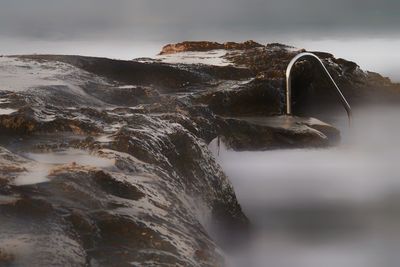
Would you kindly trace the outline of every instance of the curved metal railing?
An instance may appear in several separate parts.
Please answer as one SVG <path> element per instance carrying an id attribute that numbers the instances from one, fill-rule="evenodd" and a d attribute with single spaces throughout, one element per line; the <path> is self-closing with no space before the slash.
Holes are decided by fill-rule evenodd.
<path id="1" fill-rule="evenodd" d="M 287 68 L 286 73 L 286 111 L 287 115 L 292 115 L 292 100 L 291 98 L 292 92 L 291 83 L 292 85 L 291 79 L 291 75 L 292 69 L 296 62 L 300 59 L 306 57 L 312 58 L 317 61 L 321 65 L 323 70 L 327 76 L 333 84 L 336 89 L 336 92 L 339 98 L 347 113 L 348 118 L 350 123 L 352 118 L 352 113 L 351 108 L 349 104 L 341 91 L 338 86 L 335 82 L 325 66 L 322 61 L 319 57 L 312 53 L 306 52 L 299 54 L 292 59 Z"/>

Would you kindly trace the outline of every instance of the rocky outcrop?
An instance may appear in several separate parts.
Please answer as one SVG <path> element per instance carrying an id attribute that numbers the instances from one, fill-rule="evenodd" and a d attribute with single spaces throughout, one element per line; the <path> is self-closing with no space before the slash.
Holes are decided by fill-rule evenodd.
<path id="1" fill-rule="evenodd" d="M 224 59 L 231 63 L 223 66 L 199 64 L 169 64 L 158 60 L 143 62 L 139 60 L 127 61 L 75 56 L 37 55 L 1 58 L 0 89 L 0 215 L 0 264 L 14 266 L 224 266 L 223 248 L 229 243 L 240 242 L 229 239 L 236 232 L 246 233 L 250 225 L 236 198 L 232 186 L 208 149 L 208 144 L 217 137 L 231 149 L 241 150 L 316 147 L 324 147 L 336 144 L 340 138 L 339 130 L 325 123 L 311 118 L 282 116 L 284 108 L 284 70 L 288 61 L 299 51 L 285 45 L 273 44 L 264 46 L 253 42 L 237 43 L 186 42 L 181 44 L 167 46 L 162 53 L 177 53 L 181 51 L 209 51 L 213 49 L 225 49 Z M 363 71 L 355 64 L 325 53 L 320 55 L 351 100 L 361 102 L 370 95 L 397 96 L 397 86 L 381 76 Z M 296 112 L 310 108 L 304 105 L 310 92 L 319 98 L 318 83 L 325 89 L 321 79 L 313 75 L 313 66 L 306 61 L 297 63 L 294 77 Z"/>
<path id="2" fill-rule="evenodd" d="M 123 84 L 147 86 L 152 86 L 163 92 L 178 91 L 187 86 L 204 82 L 204 80 L 199 74 L 192 71 L 181 68 L 176 68 L 169 65 L 157 63 L 148 64 L 134 61 L 130 61 L 116 60 L 104 58 L 97 58 L 77 56 L 40 55 L 31 55 L 29 56 L 21 56 L 20 59 L 33 59 L 39 62 L 60 62 L 72 65 L 87 72 L 106 78 L 110 80 L 119 82 Z"/>
<path id="3" fill-rule="evenodd" d="M 321 58 L 330 73 L 338 84 L 346 98 L 350 101 L 353 106 L 362 105 L 369 103 L 378 103 L 399 102 L 400 85 L 392 82 L 388 79 L 376 73 L 362 70 L 356 63 L 339 58 L 335 58 L 332 54 L 323 52 L 317 52 L 311 51 Z M 321 71 L 320 66 L 307 60 L 302 60 L 295 65 L 292 83 L 293 94 L 294 112 L 300 115 L 315 115 L 324 110 L 329 111 L 334 109 L 341 108 L 331 85 Z M 269 44 L 265 46 L 237 51 L 228 51 L 225 57 L 237 66 L 241 66 L 252 70 L 257 78 L 261 82 L 267 84 L 272 81 L 281 82 L 280 88 L 284 91 L 285 85 L 285 76 L 286 68 L 291 59 L 297 54 L 306 51 L 303 49 L 296 49 L 292 47 L 280 44 Z"/>
<path id="4" fill-rule="evenodd" d="M 2 148 L 1 161 L 2 168 L 0 210 L 2 232 L 0 233 L 1 249 L 17 266 L 58 266 L 62 265 L 79 266 L 127 266 L 131 263 L 138 266 L 222 266 L 224 261 L 214 242 L 207 233 L 208 225 L 231 222 L 234 227 L 246 229 L 247 221 L 241 210 L 229 181 L 215 162 L 205 143 L 190 131 L 196 129 L 195 121 L 191 122 L 183 111 L 176 110 L 175 115 L 148 113 L 142 110 L 116 108 L 102 111 L 87 107 L 69 111 L 47 105 L 43 110 L 57 109 L 56 117 L 70 117 L 62 120 L 81 121 L 82 125 L 77 136 L 73 134 L 74 128 L 56 122 L 62 118 L 54 118 L 50 124 L 34 114 L 30 115 L 34 125 L 28 132 L 22 130 L 25 122 L 21 122 L 21 128 L 9 128 L 10 140 L 5 143 L 14 152 Z M 72 159 L 53 163 L 52 158 L 62 158 L 64 153 Z M 99 132 L 91 133 L 85 125 L 94 125 Z M 180 120 L 190 123 L 188 129 L 175 122 Z M 34 154 L 25 158 L 19 157 L 27 152 Z M 112 163 L 103 166 L 104 159 Z M 95 156 L 93 160 L 84 159 Z M 100 165 L 91 162 L 100 161 Z"/>
<path id="5" fill-rule="evenodd" d="M 226 54 L 218 55 L 227 62 L 231 62 L 229 66 L 214 66 L 213 68 L 225 69 L 231 67 L 247 70 L 251 74 L 246 83 L 227 84 L 214 86 L 199 96 L 198 100 L 208 105 L 215 112 L 222 115 L 232 114 L 239 115 L 257 114 L 266 115 L 282 114 L 285 103 L 284 95 L 286 67 L 292 58 L 305 50 L 277 43 L 273 43 L 265 45 L 258 45 L 238 46 L 234 49 L 224 48 L 222 44 L 217 44 L 206 42 L 185 42 L 166 46 L 166 50 L 176 53 L 183 51 L 199 52 L 198 57 L 200 62 L 204 63 L 204 57 L 211 57 L 210 62 L 215 61 L 212 57 L 214 49 L 225 49 Z M 362 70 L 356 63 L 340 58 L 335 58 L 331 53 L 311 51 L 320 57 L 352 106 L 376 103 L 397 103 L 399 99 L 400 85 L 392 82 L 388 79 L 376 73 Z M 295 65 L 293 76 L 293 109 L 296 114 L 306 116 L 318 116 L 322 112 L 343 111 L 331 85 L 321 71 L 319 66 L 308 60 L 302 60 Z M 251 97 L 251 100 L 240 94 L 242 90 L 257 97 Z M 196 53 L 190 56 L 192 62 L 195 61 Z M 168 53 L 162 49 L 161 54 Z M 232 109 L 238 107 L 236 111 Z"/>
<path id="6" fill-rule="evenodd" d="M 194 51 L 207 51 L 219 49 L 230 50 L 241 50 L 255 48 L 259 47 L 263 47 L 262 45 L 254 41 L 250 40 L 241 43 L 233 42 L 228 42 L 222 43 L 206 41 L 189 41 L 173 44 L 169 44 L 163 47 L 160 53 L 160 55 Z"/>

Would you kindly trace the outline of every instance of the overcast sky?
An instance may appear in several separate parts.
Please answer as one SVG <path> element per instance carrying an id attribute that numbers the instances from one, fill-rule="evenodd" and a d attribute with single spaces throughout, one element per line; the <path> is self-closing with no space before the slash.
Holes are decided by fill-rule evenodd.
<path id="1" fill-rule="evenodd" d="M 139 54 L 137 47 L 141 47 L 140 53 L 147 55 L 154 52 L 162 44 L 187 40 L 215 40 L 220 41 L 253 39 L 262 42 L 286 41 L 296 44 L 311 40 L 317 41 L 331 39 L 337 40 L 382 38 L 386 39 L 399 39 L 400 11 L 400 0 L 244 0 L 67 0 L 0 0 L 0 54 L 33 52 L 84 53 L 97 54 L 112 50 L 116 57 L 128 57 L 124 49 L 136 47 L 135 57 Z"/>
<path id="2" fill-rule="evenodd" d="M 312 34 L 323 37 L 333 35 L 386 35 L 398 30 L 400 23 L 400 1 L 395 0 L 253 0 L 94 0 L 0 0 L 0 34 L 3 36 L 46 39 L 46 40 L 107 38 L 147 40 L 174 40 L 212 38 L 225 39 L 234 39 L 244 35 L 256 37 L 260 35 L 290 33 Z"/>

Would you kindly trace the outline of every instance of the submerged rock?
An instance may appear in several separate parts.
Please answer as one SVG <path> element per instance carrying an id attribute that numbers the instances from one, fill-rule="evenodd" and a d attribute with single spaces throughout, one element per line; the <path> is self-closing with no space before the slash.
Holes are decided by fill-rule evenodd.
<path id="1" fill-rule="evenodd" d="M 227 127 L 221 137 L 227 148 L 240 151 L 247 150 L 261 150 L 285 148 L 311 147 L 324 147 L 337 144 L 340 140 L 340 133 L 337 129 L 330 125 L 322 122 L 316 119 L 308 118 L 302 118 L 286 116 L 277 116 L 273 117 L 254 117 L 226 118 Z"/>
<path id="2" fill-rule="evenodd" d="M 236 199 L 232 186 L 208 149 L 208 144 L 219 136 L 231 149 L 244 150 L 331 146 L 339 141 L 340 133 L 334 127 L 314 119 L 282 116 L 284 108 L 284 71 L 287 63 L 299 50 L 281 44 L 261 45 L 251 41 L 243 43 L 228 43 L 192 42 L 166 46 L 161 54 L 167 54 L 191 51 L 192 64 L 168 63 L 164 59 L 123 61 L 90 57 L 51 55 L 31 55 L 1 58 L 0 63 L 0 134 L 0 264 L 14 266 L 225 266 L 222 249 L 228 243 L 239 242 L 226 238 L 238 232 L 247 232 L 249 223 Z M 338 80 L 348 98 L 362 102 L 368 95 L 397 96 L 398 86 L 375 74 L 362 71 L 355 63 L 333 58 L 330 54 L 319 54 Z M 309 111 L 305 98 L 314 87 L 310 64 L 302 60 L 296 67 L 294 98 L 297 112 Z M 196 51 L 211 53 L 212 57 L 220 57 L 229 64 L 205 64 L 204 58 L 196 65 Z M 213 53 L 214 49 L 225 50 L 223 54 Z"/>

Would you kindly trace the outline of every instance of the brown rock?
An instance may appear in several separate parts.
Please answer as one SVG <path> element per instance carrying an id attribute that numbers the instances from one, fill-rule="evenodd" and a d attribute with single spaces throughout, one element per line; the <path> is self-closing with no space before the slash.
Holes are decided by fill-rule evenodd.
<path id="1" fill-rule="evenodd" d="M 5 252 L 1 247 L 0 250 L 0 265 L 3 266 L 7 266 L 11 265 L 11 264 L 14 260 L 14 256 L 12 254 Z"/>
<path id="2" fill-rule="evenodd" d="M 223 43 L 204 41 L 187 41 L 179 43 L 173 44 L 169 44 L 163 47 L 159 55 L 168 54 L 172 54 L 181 52 L 194 51 L 208 51 L 217 49 L 236 50 L 242 50 L 254 48 L 259 47 L 263 47 L 262 45 L 252 40 L 249 40 L 242 43 L 230 42 Z"/>

